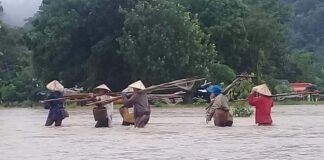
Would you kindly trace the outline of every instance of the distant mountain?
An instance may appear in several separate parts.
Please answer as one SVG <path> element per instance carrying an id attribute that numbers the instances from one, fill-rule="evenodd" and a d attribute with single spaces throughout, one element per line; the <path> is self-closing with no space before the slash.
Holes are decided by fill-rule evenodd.
<path id="1" fill-rule="evenodd" d="M 282 0 L 291 6 L 292 10 L 291 24 L 289 36 L 289 45 L 291 50 L 300 49 L 315 53 L 320 54 L 324 56 L 324 16 L 324 0 Z"/>

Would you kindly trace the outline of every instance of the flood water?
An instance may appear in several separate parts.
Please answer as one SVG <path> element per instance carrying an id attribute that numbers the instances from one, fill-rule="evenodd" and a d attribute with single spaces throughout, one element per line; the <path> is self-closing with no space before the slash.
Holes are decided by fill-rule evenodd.
<path id="1" fill-rule="evenodd" d="M 47 110 L 39 109 L 0 109 L 0 160 L 34 160 L 39 159 L 43 160 L 60 159 L 74 160 L 111 159 L 117 160 L 136 159 L 140 160 L 145 159 L 155 160 L 164 159 L 229 159 L 233 160 L 246 159 L 280 159 L 285 160 L 294 159 L 323 159 L 324 155 L 324 106 L 308 105 L 310 106 L 275 106 L 273 113 L 274 126 L 266 127 L 254 126 L 254 116 L 249 118 L 234 118 L 234 127 L 221 128 L 205 123 L 203 108 L 194 108 L 176 109 L 168 108 L 160 109 L 154 108 L 150 122 L 145 129 L 136 129 L 132 127 L 125 127 L 120 125 L 121 119 L 117 109 L 113 117 L 114 123 L 114 128 L 95 128 L 91 108 L 69 110 L 70 118 L 63 120 L 63 127 L 43 127 L 47 114 Z"/>

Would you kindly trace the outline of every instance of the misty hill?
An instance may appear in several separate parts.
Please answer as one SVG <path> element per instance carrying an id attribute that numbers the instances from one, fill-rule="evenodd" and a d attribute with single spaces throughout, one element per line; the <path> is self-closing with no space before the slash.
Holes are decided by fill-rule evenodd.
<path id="1" fill-rule="evenodd" d="M 13 26 L 23 26 L 25 23 L 25 19 L 33 16 L 37 11 L 42 1 L 43 0 L 0 0 L 2 1 L 1 5 L 3 6 L 3 11 L 2 20 L 6 23 Z"/>
<path id="2" fill-rule="evenodd" d="M 291 24 L 289 35 L 289 43 L 290 49 L 302 49 L 307 51 L 316 53 L 323 54 L 324 40 L 324 1 L 320 0 L 283 0 L 290 5 L 292 9 L 292 13 Z"/>

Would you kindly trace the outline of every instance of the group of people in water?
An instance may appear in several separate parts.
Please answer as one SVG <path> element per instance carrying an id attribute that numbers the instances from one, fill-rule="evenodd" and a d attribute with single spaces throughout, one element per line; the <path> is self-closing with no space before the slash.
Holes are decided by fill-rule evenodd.
<path id="1" fill-rule="evenodd" d="M 150 118 L 151 110 L 147 94 L 143 91 L 145 88 L 144 84 L 140 81 L 136 81 L 128 86 L 128 88 L 123 91 L 122 97 L 123 106 L 119 110 L 123 119 L 122 125 L 133 125 L 137 128 L 144 128 L 148 122 Z M 113 102 L 109 100 L 113 98 L 107 93 L 111 92 L 110 88 L 103 83 L 94 89 L 95 94 L 92 93 L 88 95 L 100 103 L 96 103 L 96 106 L 93 110 L 94 115 L 96 123 L 95 126 L 96 128 L 103 127 L 112 127 Z M 48 99 L 54 99 L 54 101 L 50 101 L 45 103 L 45 108 L 49 109 L 49 113 L 46 121 L 45 126 L 51 126 L 55 121 L 55 126 L 61 126 L 63 119 L 69 116 L 67 111 L 64 108 L 64 99 L 59 99 L 64 97 L 64 86 L 56 80 L 55 80 L 46 85 L 47 89 L 51 91 L 49 95 Z M 133 109 L 133 113 L 129 113 L 129 108 Z M 104 100 L 108 100 L 107 102 Z"/>
<path id="2" fill-rule="evenodd" d="M 119 110 L 123 119 L 122 125 L 134 125 L 135 128 L 144 128 L 149 121 L 151 112 L 151 108 L 149 103 L 147 94 L 144 92 L 145 88 L 144 84 L 140 81 L 136 81 L 128 86 L 128 88 L 124 90 L 121 97 L 123 105 Z M 215 126 L 228 127 L 233 125 L 233 117 L 230 112 L 230 108 L 227 96 L 222 93 L 222 88 L 218 85 L 214 85 L 207 88 L 207 90 L 210 94 L 210 104 L 206 112 L 206 121 L 208 124 L 213 118 Z M 271 109 L 273 106 L 273 102 L 270 91 L 266 84 L 262 84 L 253 88 L 247 99 L 248 103 L 256 108 L 255 119 L 255 123 L 259 125 L 263 125 L 267 126 L 272 124 Z M 96 128 L 103 127 L 112 127 L 113 102 L 108 100 L 113 99 L 108 93 L 112 91 L 104 83 L 95 88 L 94 90 L 96 94 L 90 94 L 93 99 L 101 103 L 96 103 L 96 106 L 93 110 L 95 119 L 97 122 L 95 125 Z M 45 108 L 49 109 L 49 111 L 45 126 L 51 126 L 54 122 L 56 126 L 61 126 L 63 119 L 69 116 L 68 112 L 64 108 L 64 100 L 57 100 L 53 101 L 50 101 L 45 104 Z M 64 94 L 64 86 L 57 81 L 55 79 L 46 86 L 51 92 L 48 98 L 51 99 L 56 99 L 63 98 Z M 133 114 L 128 110 L 133 108 Z"/>
<path id="3" fill-rule="evenodd" d="M 221 87 L 219 85 L 215 85 L 208 88 L 207 87 L 207 91 L 211 93 L 210 96 L 211 101 L 210 105 L 207 110 L 206 115 L 206 122 L 208 123 L 213 117 L 215 126 L 219 126 L 223 127 L 228 126 L 232 126 L 233 122 L 233 117 L 231 113 L 230 114 L 230 109 L 226 95 L 223 94 L 222 91 Z M 251 92 L 249 95 L 247 100 L 250 105 L 255 107 L 256 112 L 255 115 L 255 123 L 259 125 L 263 125 L 267 126 L 272 124 L 271 112 L 271 108 L 274 106 L 273 101 L 271 97 L 271 93 L 269 89 L 266 84 L 264 84 L 257 86 L 253 87 Z"/>

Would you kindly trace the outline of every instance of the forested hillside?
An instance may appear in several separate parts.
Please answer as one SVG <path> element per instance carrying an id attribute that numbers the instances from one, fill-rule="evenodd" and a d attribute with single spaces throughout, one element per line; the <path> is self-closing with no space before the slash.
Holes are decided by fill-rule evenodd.
<path id="1" fill-rule="evenodd" d="M 0 92 L 2 101 L 15 101 L 30 98 L 32 94 L 40 89 L 49 81 L 55 79 L 61 80 L 66 87 L 81 86 L 89 89 L 101 83 L 106 83 L 114 90 L 118 91 L 124 88 L 132 81 L 141 79 L 148 85 L 194 75 L 204 76 L 214 83 L 223 82 L 227 83 L 238 73 L 245 71 L 255 73 L 258 78 L 255 83 L 268 82 L 272 88 L 276 85 L 275 79 L 284 79 L 293 82 L 311 82 L 323 86 L 324 69 L 323 54 L 321 50 L 323 46 L 324 28 L 321 22 L 324 2 L 316 0 L 170 0 L 43 0 L 40 10 L 24 28 L 10 28 L 2 24 L 0 30 Z"/>
<path id="2" fill-rule="evenodd" d="M 289 28 L 288 40 L 289 44 L 289 50 L 292 54 L 291 53 L 291 58 L 297 66 L 301 70 L 302 74 L 296 75 L 297 80 L 302 81 L 307 81 L 315 83 L 323 87 L 324 69 L 324 53 L 323 49 L 324 45 L 324 1 L 318 0 L 284 0 L 287 4 L 291 6 L 291 22 Z"/>

